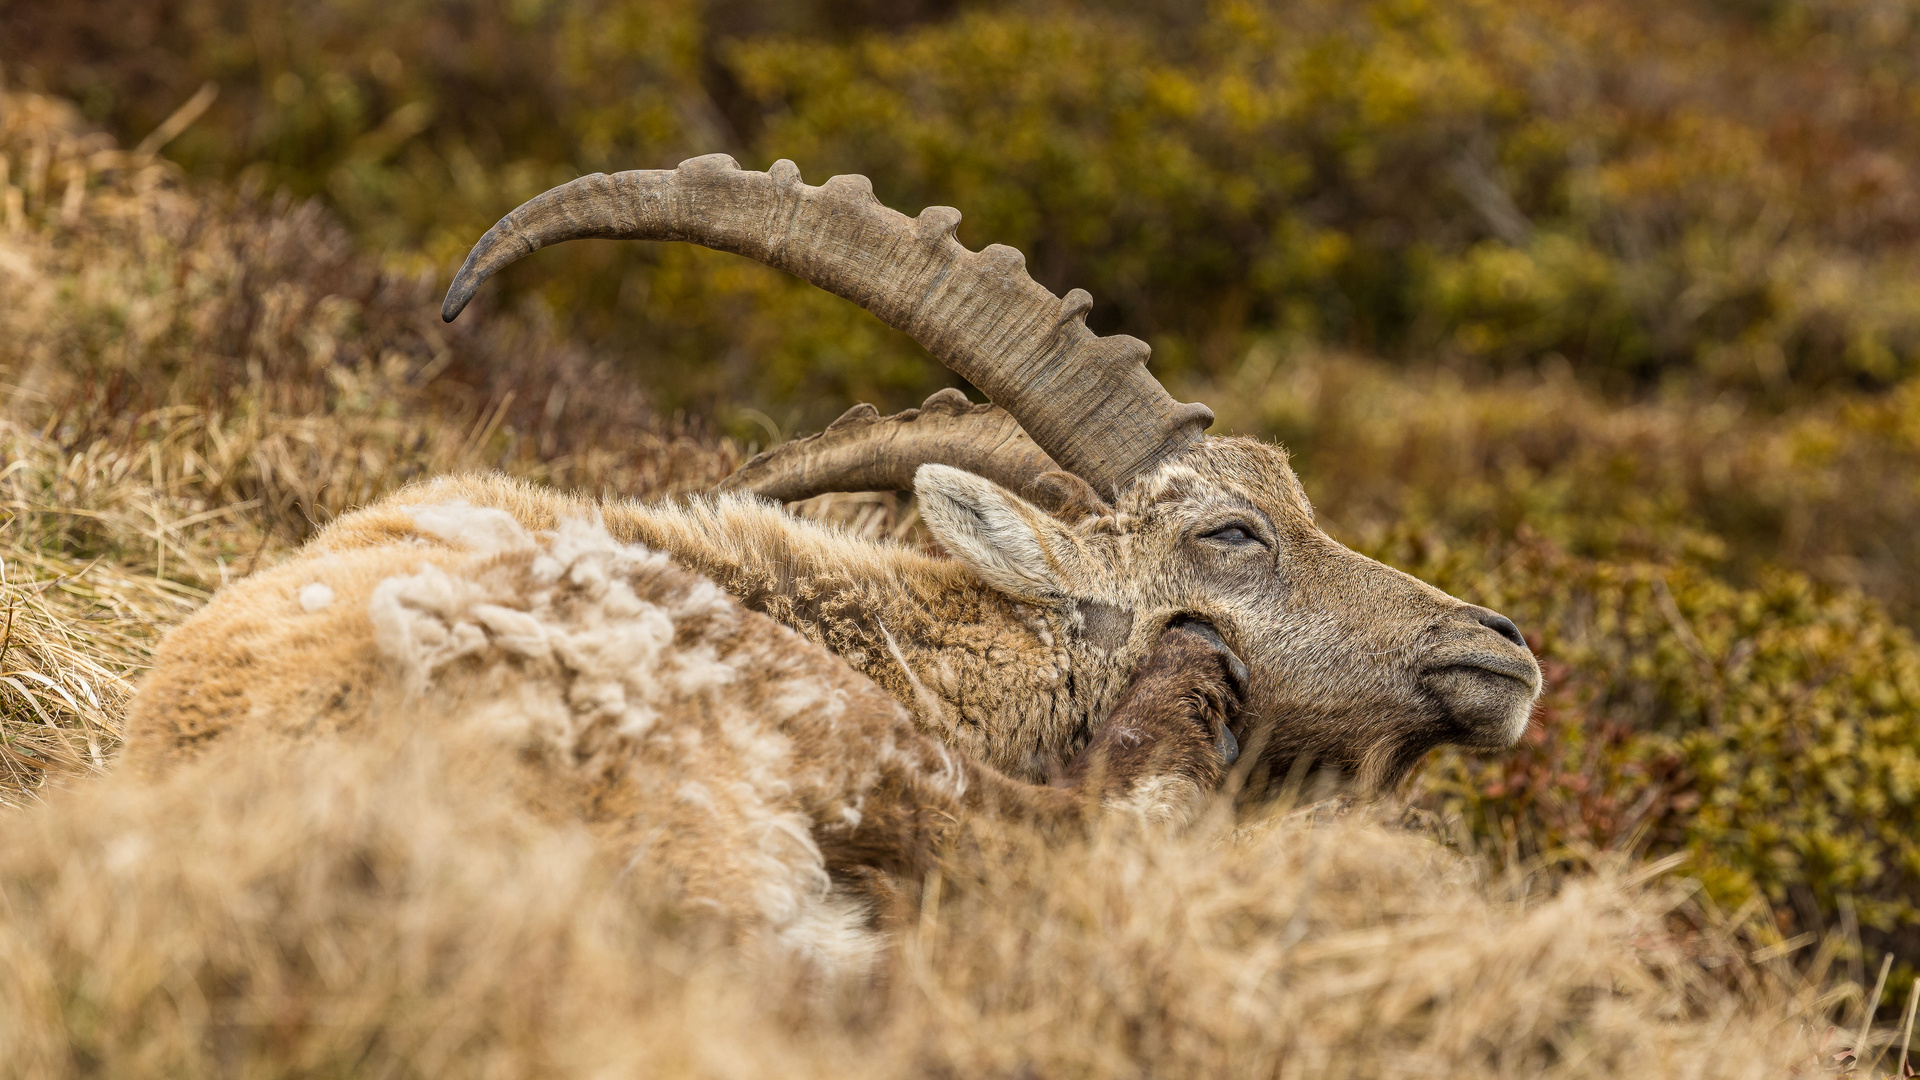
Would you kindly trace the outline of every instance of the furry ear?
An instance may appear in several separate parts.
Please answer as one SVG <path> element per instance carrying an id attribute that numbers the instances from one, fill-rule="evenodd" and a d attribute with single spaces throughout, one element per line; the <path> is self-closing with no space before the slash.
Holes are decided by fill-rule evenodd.
<path id="1" fill-rule="evenodd" d="M 916 470 L 915 489 L 922 518 L 946 550 L 972 570 L 988 587 L 1026 600 L 1056 601 L 1074 592 L 1073 580 L 1081 554 L 1075 538 L 1054 517 L 983 477 L 948 466 L 927 463 Z"/>

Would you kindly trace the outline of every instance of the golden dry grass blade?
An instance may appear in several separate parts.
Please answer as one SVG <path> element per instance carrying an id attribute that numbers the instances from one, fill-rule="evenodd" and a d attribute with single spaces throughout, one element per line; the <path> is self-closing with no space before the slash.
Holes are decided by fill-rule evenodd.
<path id="1" fill-rule="evenodd" d="M 1611 870 L 1524 895 L 1489 894 L 1467 860 L 1363 814 L 1296 815 L 1184 833 L 1119 825 L 1071 845 L 999 828 L 975 829 L 967 856 L 899 916 L 886 977 L 874 985 L 824 988 L 784 965 L 731 952 L 700 913 L 680 911 L 646 859 L 606 860 L 579 830 L 519 812 L 503 778 L 475 772 L 457 748 L 413 735 L 383 743 L 237 746 L 155 782 L 124 774 L 62 793 L 16 816 L 0 864 L 0 956 L 15 975 L 0 987 L 0 1048 L 19 1069 L 61 1071 L 80 1060 L 109 1075 L 195 1074 L 225 1068 L 252 1074 L 536 1075 L 1031 1076 L 1238 1075 L 1288 1077 L 1427 1075 L 1464 1078 L 1787 1077 L 1813 1052 L 1772 989 L 1737 993 L 1704 962 L 1736 957 L 1717 929 L 1686 937 L 1668 932 L 1672 888 L 1637 886 Z M 1296 920 L 1302 935 L 1290 951 L 1268 946 Z M 1311 893 L 1297 885 L 1316 861 Z"/>
<path id="2" fill-rule="evenodd" d="M 1896 1076 L 1903 1079 L 1910 1075 L 1909 1066 L 1909 1054 L 1916 1016 L 1916 1010 L 1920 1008 L 1920 979 L 1916 979 L 1910 988 L 1900 1041 L 1901 1051 Z"/>

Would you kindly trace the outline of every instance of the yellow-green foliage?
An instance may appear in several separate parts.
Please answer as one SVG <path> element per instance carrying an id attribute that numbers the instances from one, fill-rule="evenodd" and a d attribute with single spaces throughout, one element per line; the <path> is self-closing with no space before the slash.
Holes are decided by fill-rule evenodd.
<path id="1" fill-rule="evenodd" d="M 1043 272 L 1120 305 L 1120 323 L 1216 373 L 1236 360 L 1239 331 L 1272 326 L 1404 356 L 1430 352 L 1512 365 L 1557 352 L 1597 375 L 1685 372 L 1712 384 L 1775 388 L 1851 379 L 1883 382 L 1912 371 L 1920 354 L 1920 305 L 1913 287 L 1911 166 L 1872 144 L 1839 147 L 1842 161 L 1798 162 L 1790 113 L 1741 100 L 1747 61 L 1729 52 L 1756 35 L 1734 19 L 1682 35 L 1635 5 L 1403 0 L 1302 0 L 1288 4 L 1213 3 L 1209 15 L 1165 23 L 1084 13 L 978 15 L 908 35 L 833 47 L 790 41 L 740 44 L 729 53 L 742 82 L 770 108 L 756 146 L 834 171 L 864 169 L 902 206 L 948 200 L 974 214 L 973 236 L 1021 246 Z M 1876 93 L 1910 96 L 1918 84 L 1912 65 L 1875 67 Z M 1826 71 L 1825 94 L 1852 90 L 1850 78 Z"/>
<path id="2" fill-rule="evenodd" d="M 1875 956 L 1894 947 L 1909 959 L 1920 921 L 1920 650 L 1910 633 L 1858 599 L 1821 597 L 1803 577 L 1779 573 L 1755 588 L 1735 589 L 1694 567 L 1578 559 L 1542 542 L 1507 550 L 1498 569 L 1459 571 L 1404 533 L 1380 553 L 1441 584 L 1483 596 L 1527 626 L 1539 644 L 1550 692 L 1519 753 L 1493 758 L 1447 757 L 1425 780 L 1436 806 L 1462 811 L 1483 835 L 1515 838 L 1528 849 L 1565 856 L 1585 848 L 1689 853 L 1688 869 L 1729 909 L 1764 900 L 1783 935 L 1834 929 L 1839 911 L 1851 904 Z"/>
<path id="3" fill-rule="evenodd" d="M 967 241 L 1020 246 L 1048 285 L 1091 288 L 1098 321 L 1153 337 L 1164 362 L 1220 374 L 1237 363 L 1246 333 L 1279 328 L 1399 356 L 1520 367 L 1555 352 L 1596 377 L 1643 382 L 1675 376 L 1782 398 L 1797 386 L 1888 382 L 1914 370 L 1920 354 L 1912 104 L 1920 83 L 1920 24 L 1902 6 L 1792 5 L 1761 19 L 1730 4 L 1537 0 L 1228 0 L 1207 4 L 969 6 L 950 19 L 910 4 L 892 19 L 804 5 L 707 5 L 685 0 L 513 0 L 262 5 L 233 0 L 131 0 L 92 6 L 14 4 L 10 71 L 68 94 L 136 138 L 209 78 L 222 96 L 173 149 L 191 168 L 327 196 L 368 240 L 449 261 L 505 207 L 584 170 L 666 165 L 696 153 L 727 149 L 757 167 L 788 155 L 810 176 L 863 171 L 895 206 L 960 205 Z M 933 380 L 909 344 L 777 278 L 682 253 L 622 251 L 541 262 L 512 276 L 591 332 L 634 353 L 680 401 L 708 404 L 750 386 L 760 406 L 800 397 L 817 412 L 853 392 L 903 401 Z M 621 282 L 640 266 L 670 271 Z"/>
<path id="4" fill-rule="evenodd" d="M 1413 371 L 1565 370 L 1614 394 L 1656 392 L 1692 424 L 1766 431 L 1768 414 L 1826 403 L 1740 445 L 1762 457 L 1716 452 L 1713 440 L 1605 443 L 1542 440 L 1519 476 L 1501 462 L 1508 528 L 1539 505 L 1588 516 L 1588 538 L 1616 531 L 1667 545 L 1677 524 L 1718 538 L 1743 581 L 1762 563 L 1786 564 L 1830 585 L 1868 587 L 1909 618 L 1920 573 L 1915 406 L 1847 392 L 1897 387 L 1914 368 L 1920 319 L 1920 139 L 1920 21 L 1903 5 L 1632 0 L 1337 0 L 1088 6 L 1060 0 L 1017 6 L 696 4 L 689 0 L 411 0 L 272 5 L 216 0 L 13 4 L 3 62 L 14 81 L 55 86 L 135 142 L 209 79 L 220 97 L 168 150 L 195 172 L 328 199 L 362 241 L 405 270 L 442 273 L 513 203 L 583 171 L 661 165 L 722 149 L 757 167 L 788 155 L 815 181 L 838 171 L 866 172 L 893 206 L 958 205 L 965 241 L 1018 245 L 1043 283 L 1093 291 L 1095 326 L 1149 337 L 1160 372 L 1197 390 L 1243 383 L 1249 350 L 1270 335 L 1307 348 L 1361 350 Z M 664 408 L 697 407 L 742 440 L 819 426 L 855 399 L 903 407 L 948 380 L 909 341 L 835 298 L 744 261 L 682 247 L 596 244 L 537 255 L 507 273 L 487 307 L 536 296 L 563 330 L 629 370 Z M 1608 456 L 1609 483 L 1571 482 L 1563 458 Z M 1240 429 L 1294 436 L 1255 417 Z M 1617 510 L 1581 501 L 1599 489 Z"/>

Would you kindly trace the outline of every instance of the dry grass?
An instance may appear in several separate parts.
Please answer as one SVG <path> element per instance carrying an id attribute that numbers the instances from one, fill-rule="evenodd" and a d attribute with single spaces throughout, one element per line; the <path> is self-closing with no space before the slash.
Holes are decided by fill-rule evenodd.
<path id="1" fill-rule="evenodd" d="M 0 556 L 11 632 L 0 669 L 0 800 L 13 800 L 55 771 L 94 767 L 114 750 L 118 708 L 155 637 L 225 581 L 292 547 L 328 518 L 423 475 L 490 467 L 565 486 L 639 493 L 709 485 L 732 465 L 731 448 L 661 426 L 629 383 L 527 321 L 508 317 L 450 331 L 435 318 L 431 283 L 374 269 L 317 207 L 183 192 L 173 169 L 155 157 L 121 151 L 82 125 L 69 105 L 42 96 L 0 96 L 0 394 Z"/>
<path id="2" fill-rule="evenodd" d="M 529 820 L 496 785 L 476 781 L 430 742 L 393 746 L 243 747 L 148 785 L 119 777 L 63 793 L 14 820 L 0 866 L 0 956 L 13 976 L 0 985 L 0 1071 L 16 1075 L 260 1075 L 472 1076 L 705 1075 L 1706 1077 L 1786 1076 L 1810 1065 L 1813 1047 L 1796 1018 L 1806 1006 L 1712 933 L 1675 933 L 1676 924 L 1706 921 L 1677 885 L 1642 885 L 1614 866 L 1529 897 L 1527 880 L 1480 882 L 1474 864 L 1423 838 L 1357 816 L 1317 822 L 1295 814 L 1174 834 L 1115 830 L 1088 843 L 1044 849 L 1021 835 L 989 834 L 971 871 L 929 885 L 915 909 L 899 913 L 884 977 L 869 985 L 821 988 L 796 971 L 728 953 L 698 916 L 672 909 L 645 866 L 623 868 L 597 854 L 580 830 Z"/>
<path id="3" fill-rule="evenodd" d="M 1168 834 L 1116 828 L 1088 842 L 1046 846 L 1018 833 L 981 834 L 975 857 L 888 916 L 893 940 L 880 978 L 860 986 L 819 986 L 803 972 L 731 952 L 699 913 L 676 908 L 648 867 L 611 861 L 576 828 L 533 819 L 444 745 L 397 734 L 390 745 L 237 746 L 172 775 L 80 777 L 112 758 L 118 712 L 153 640 L 222 582 L 276 557 L 327 517 L 421 473 L 493 466 L 557 484 L 640 493 L 707 485 L 736 459 L 730 447 L 658 425 L 622 382 L 522 318 L 451 332 L 436 326 L 426 283 L 380 276 L 312 209 L 182 191 L 164 166 L 105 147 L 55 101 L 15 96 L 0 101 L 0 151 L 10 163 L 0 311 L 6 644 L 0 655 L 0 732 L 6 751 L 0 826 L 0 1076 L 539 1076 L 664 1075 L 1750 1077 L 1830 1072 L 1846 1034 L 1821 1040 L 1829 1018 L 1858 1023 L 1860 987 L 1746 955 L 1739 935 L 1754 911 L 1723 915 L 1660 870 L 1597 857 L 1587 873 L 1487 875 L 1484 861 L 1364 813 L 1280 813 Z M 877 496 L 811 509 L 907 536 L 912 514 Z"/>
<path id="4" fill-rule="evenodd" d="M 152 639 L 154 628 L 194 607 L 195 593 L 168 581 L 130 577 L 118 569 L 93 562 L 84 565 L 41 552 L 16 550 L 6 552 L 14 572 L 25 577 L 24 582 L 0 581 L 0 596 L 4 596 L 4 631 L 0 633 L 0 689 L 6 695 L 4 727 L 0 727 L 0 807 L 15 802 L 47 773 L 102 770 L 118 739 L 118 718 L 132 692 L 129 677 Z"/>

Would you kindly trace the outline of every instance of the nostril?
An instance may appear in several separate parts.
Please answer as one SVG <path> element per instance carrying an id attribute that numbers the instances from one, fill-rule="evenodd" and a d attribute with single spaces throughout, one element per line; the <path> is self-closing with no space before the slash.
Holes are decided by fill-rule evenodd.
<path id="1" fill-rule="evenodd" d="M 1509 641 L 1524 648 L 1526 647 L 1526 641 L 1514 623 L 1507 617 L 1491 610 L 1483 608 L 1475 608 L 1472 615 L 1479 624 L 1493 630 Z"/>

